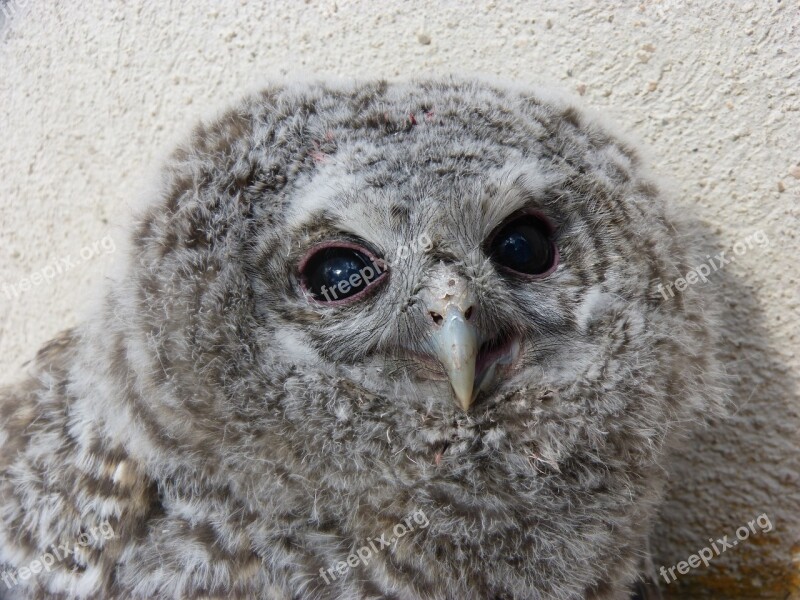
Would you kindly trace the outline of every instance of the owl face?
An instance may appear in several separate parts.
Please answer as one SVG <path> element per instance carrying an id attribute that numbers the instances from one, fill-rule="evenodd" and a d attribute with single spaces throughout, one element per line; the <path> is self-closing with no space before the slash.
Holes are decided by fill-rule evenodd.
<path id="1" fill-rule="evenodd" d="M 527 139 L 519 146 L 500 145 L 482 126 L 470 131 L 469 120 L 446 114 L 415 119 L 415 103 L 407 108 L 415 121 L 404 130 L 387 136 L 379 130 L 324 128 L 329 151 L 313 154 L 313 168 L 288 192 L 284 232 L 262 232 L 252 270 L 265 323 L 280 322 L 288 334 L 278 337 L 276 355 L 296 364 L 357 378 L 378 393 L 390 392 L 404 403 L 424 396 L 426 409 L 469 412 L 475 403 L 486 406 L 533 383 L 560 376 L 582 356 L 593 361 L 604 334 L 592 335 L 590 319 L 596 305 L 620 300 L 635 308 L 649 292 L 647 257 L 631 248 L 628 225 L 607 201 L 631 175 L 632 159 L 608 139 L 596 149 L 565 146 L 579 154 L 577 167 L 545 147 L 552 139 Z M 609 172 L 602 183 L 581 175 L 593 162 L 604 164 Z M 609 256 L 627 254 L 626 261 L 612 261 Z M 587 146 L 591 141 L 582 133 L 578 139 Z M 566 130 L 577 126 L 566 121 L 560 124 Z"/>
<path id="2" fill-rule="evenodd" d="M 444 178 L 433 173 L 422 148 L 404 148 L 394 159 L 409 166 L 415 175 L 391 190 L 373 185 L 361 173 L 390 177 L 390 173 L 374 173 L 362 159 L 324 164 L 307 187 L 297 190 L 291 216 L 292 234 L 280 240 L 280 249 L 268 252 L 282 260 L 268 262 L 269 281 L 275 281 L 279 269 L 286 284 L 279 293 L 264 286 L 264 305 L 280 305 L 293 334 L 283 339 L 280 354 L 291 356 L 307 367 L 323 364 L 359 369 L 366 380 L 382 378 L 420 389 L 457 409 L 468 412 L 473 402 L 505 389 L 504 383 L 525 373 L 542 341 L 567 330 L 570 316 L 559 304 L 561 297 L 558 234 L 563 218 L 549 203 L 548 175 L 515 162 L 490 169 L 485 176 L 471 176 L 457 169 Z"/>

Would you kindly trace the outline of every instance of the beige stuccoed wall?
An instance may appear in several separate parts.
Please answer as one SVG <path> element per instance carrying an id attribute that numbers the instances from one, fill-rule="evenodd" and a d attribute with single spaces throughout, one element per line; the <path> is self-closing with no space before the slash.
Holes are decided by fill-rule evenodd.
<path id="1" fill-rule="evenodd" d="M 784 598 L 797 583 L 800 540 L 798 353 L 800 164 L 800 5 L 797 0 L 720 1 L 550 2 L 306 0 L 279 2 L 49 2 L 0 1 L 0 19 L 6 20 L 0 52 L 0 382 L 12 381 L 38 346 L 59 330 L 75 323 L 116 254 L 105 236 L 119 236 L 155 159 L 198 118 L 269 77 L 321 74 L 349 77 L 401 77 L 423 73 L 480 73 L 562 86 L 643 139 L 650 147 L 656 170 L 673 184 L 675 196 L 708 224 L 709 239 L 731 253 L 736 242 L 760 231 L 771 242 L 765 247 L 755 244 L 711 277 L 723 292 L 725 352 L 734 381 L 735 413 L 731 419 L 687 440 L 670 464 L 673 489 L 653 538 L 657 565 L 672 565 L 765 513 L 775 530 L 755 535 L 665 587 L 685 598 L 707 588 L 713 598 Z M 64 271 L 21 290 L 23 282 L 58 270 Z"/>

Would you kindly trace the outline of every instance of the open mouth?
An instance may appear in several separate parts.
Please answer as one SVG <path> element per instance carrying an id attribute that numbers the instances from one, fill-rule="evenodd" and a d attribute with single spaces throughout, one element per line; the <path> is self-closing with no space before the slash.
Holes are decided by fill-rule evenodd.
<path id="1" fill-rule="evenodd" d="M 504 335 L 483 342 L 478 351 L 475 364 L 475 392 L 483 381 L 494 374 L 493 369 L 512 364 L 519 355 L 519 340 L 516 336 Z M 424 372 L 430 379 L 446 379 L 447 377 L 440 363 L 429 355 L 417 352 L 406 355 L 412 357 L 418 363 L 426 367 Z"/>
<path id="2" fill-rule="evenodd" d="M 490 393 L 518 359 L 521 345 L 519 336 L 502 333 L 479 343 L 473 342 L 472 365 L 468 354 L 461 356 L 457 355 L 451 364 L 457 368 L 448 371 L 448 364 L 434 353 L 413 352 L 406 354 L 421 368 L 415 372 L 417 376 L 424 379 L 439 380 L 449 380 L 456 398 L 465 410 L 476 400 L 481 393 Z M 445 347 L 456 351 L 460 348 L 457 343 Z M 450 358 L 447 353 L 443 353 L 445 359 Z"/>
<path id="3" fill-rule="evenodd" d="M 501 336 L 484 342 L 480 346 L 475 365 L 475 381 L 473 394 L 474 398 L 482 391 L 486 390 L 494 380 L 499 370 L 512 364 L 518 358 L 520 345 L 518 337 L 506 336 Z"/>

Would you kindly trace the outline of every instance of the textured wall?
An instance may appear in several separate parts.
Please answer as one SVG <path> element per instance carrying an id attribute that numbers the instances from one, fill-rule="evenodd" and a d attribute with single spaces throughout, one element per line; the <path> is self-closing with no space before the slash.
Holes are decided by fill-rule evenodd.
<path id="1" fill-rule="evenodd" d="M 119 247 L 106 236 L 119 236 L 158 155 L 195 120 L 270 77 L 322 74 L 350 77 L 402 77 L 422 73 L 482 73 L 566 88 L 646 141 L 658 171 L 672 186 L 674 196 L 708 224 L 709 241 L 735 260 L 712 271 L 707 286 L 721 288 L 727 360 L 734 383 L 734 416 L 689 439 L 669 465 L 673 488 L 653 538 L 658 566 L 671 567 L 725 535 L 734 540 L 737 528 L 765 513 L 774 529 L 766 534 L 757 522 L 746 539 L 665 587 L 685 598 L 709 589 L 713 598 L 783 598 L 800 584 L 800 541 L 798 343 L 800 172 L 800 5 L 797 0 L 740 2 L 705 1 L 573 2 L 406 1 L 328 0 L 194 3 L 147 2 L 145 6 L 95 0 L 67 3 L 0 0 L 0 22 L 4 21 L 0 55 L 0 202 L 0 381 L 11 381 L 39 345 L 61 329 L 76 322 Z"/>

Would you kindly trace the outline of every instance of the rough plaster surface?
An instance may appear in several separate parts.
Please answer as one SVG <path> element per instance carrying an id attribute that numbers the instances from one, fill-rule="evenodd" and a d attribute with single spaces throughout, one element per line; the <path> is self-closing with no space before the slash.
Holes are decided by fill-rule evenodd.
<path id="1" fill-rule="evenodd" d="M 725 355 L 734 379 L 734 416 L 687 440 L 682 453 L 669 463 L 673 487 L 652 540 L 657 565 L 672 566 L 726 534 L 733 540 L 737 528 L 766 513 L 775 530 L 755 535 L 664 588 L 677 597 L 750 598 L 783 598 L 800 588 L 800 495 L 798 355 L 800 163 L 800 5 L 797 0 L 741 2 L 671 0 L 632 2 L 457 2 L 337 0 L 128 4 L 95 0 L 72 3 L 4 0 L 0 2 L 0 126 L 0 382 L 12 382 L 41 343 L 79 319 L 115 255 L 105 236 L 119 237 L 159 155 L 195 121 L 268 78 L 319 74 L 349 77 L 405 77 L 422 73 L 482 73 L 527 82 L 542 82 L 566 89 L 645 140 L 658 172 L 672 185 L 675 198 L 708 224 L 709 241 L 730 254 L 736 243 L 761 230 L 771 244 L 755 245 L 712 274 L 710 284 L 723 290 Z"/>

